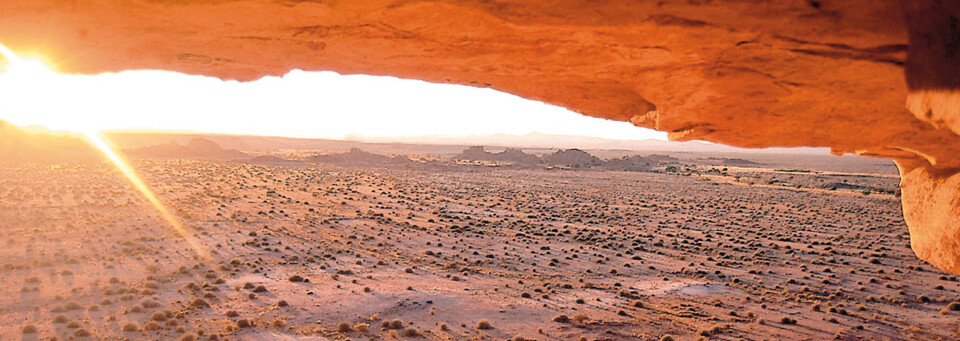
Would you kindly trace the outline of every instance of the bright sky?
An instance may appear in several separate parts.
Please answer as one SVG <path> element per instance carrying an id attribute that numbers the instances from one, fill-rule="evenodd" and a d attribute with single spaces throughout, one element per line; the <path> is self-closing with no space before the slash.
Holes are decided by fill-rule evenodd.
<path id="1" fill-rule="evenodd" d="M 378 137 L 438 135 L 460 136 L 504 133 L 520 135 L 534 133 L 591 136 L 625 140 L 666 139 L 666 134 L 636 127 L 628 123 L 586 117 L 562 108 L 484 88 L 427 83 L 422 81 L 360 75 L 342 75 L 332 72 L 307 72 L 295 70 L 282 77 L 268 77 L 257 81 L 243 83 L 162 71 L 131 71 L 91 76 L 58 74 L 47 71 L 39 61 L 20 61 L 0 75 L 0 93 L 3 97 L 0 118 L 21 126 L 40 125 L 52 130 L 86 131 L 99 130 L 168 130 L 315 138 L 342 138 L 356 135 Z"/>

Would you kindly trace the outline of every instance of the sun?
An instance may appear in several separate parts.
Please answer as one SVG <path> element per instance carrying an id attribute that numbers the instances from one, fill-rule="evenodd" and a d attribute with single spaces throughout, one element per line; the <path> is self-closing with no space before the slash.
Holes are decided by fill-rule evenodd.
<path id="1" fill-rule="evenodd" d="M 81 134 L 89 144 L 99 150 L 134 187 L 137 191 L 141 193 L 178 235 L 184 238 L 199 255 L 205 258 L 207 254 L 202 246 L 193 236 L 193 231 L 181 223 L 177 217 L 170 211 L 110 142 L 101 133 L 98 129 L 91 126 L 75 127 L 72 131 Z M 50 82 L 56 82 L 59 75 L 39 59 L 24 59 L 5 46 L 0 43 L 0 55 L 7 59 L 8 63 L 5 73 L 0 74 L 0 80 L 14 86 L 41 86 L 36 89 L 41 89 Z M 36 94 L 41 97 L 48 94 Z"/>

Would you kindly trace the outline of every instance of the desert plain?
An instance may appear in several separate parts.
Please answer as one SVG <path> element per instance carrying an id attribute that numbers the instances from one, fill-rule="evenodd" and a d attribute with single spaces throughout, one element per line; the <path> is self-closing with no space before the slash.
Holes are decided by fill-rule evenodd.
<path id="1" fill-rule="evenodd" d="M 110 163 L 102 158 L 0 162 L 0 313 L 0 340 L 573 340 L 949 340 L 959 338 L 960 282 L 914 256 L 899 206 L 896 168 L 888 161 L 847 156 L 754 154 L 716 156 L 705 152 L 670 154 L 565 150 L 532 157 L 514 148 L 495 153 L 472 147 L 461 152 L 381 155 L 357 149 L 335 152 L 279 151 L 242 158 L 208 140 L 125 149 L 132 166 L 173 217 L 174 225 Z"/>

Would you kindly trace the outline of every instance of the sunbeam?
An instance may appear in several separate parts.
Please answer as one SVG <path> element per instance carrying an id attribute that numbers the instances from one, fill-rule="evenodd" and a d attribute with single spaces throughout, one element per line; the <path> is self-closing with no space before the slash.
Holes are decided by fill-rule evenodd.
<path id="1" fill-rule="evenodd" d="M 187 241 L 200 257 L 206 257 L 207 253 L 203 247 L 193 236 L 193 231 L 178 220 L 140 177 L 135 170 L 97 130 L 81 127 L 76 132 L 82 133 L 90 144 L 102 153 L 130 182 L 147 200 L 176 233 Z M 0 74 L 0 81 L 11 82 L 21 85 L 25 82 L 33 82 L 38 85 L 58 75 L 41 61 L 22 58 L 5 46 L 0 43 L 0 54 L 9 61 L 5 72 Z"/>

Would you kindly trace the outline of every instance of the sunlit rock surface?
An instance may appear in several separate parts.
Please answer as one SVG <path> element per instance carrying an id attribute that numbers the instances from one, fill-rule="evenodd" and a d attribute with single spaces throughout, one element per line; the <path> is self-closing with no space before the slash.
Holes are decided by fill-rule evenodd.
<path id="1" fill-rule="evenodd" d="M 95 73 L 133 69 L 163 69 L 245 81 L 298 69 L 386 75 L 492 88 L 558 105 L 589 115 L 624 121 L 668 132 L 674 140 L 700 139 L 743 147 L 800 146 L 829 146 L 836 152 L 893 158 L 908 166 L 903 177 L 904 209 L 918 255 L 940 267 L 957 273 L 960 253 L 956 247 L 957 192 L 956 169 L 960 167 L 960 2 L 932 0 L 776 1 L 477 1 L 139 0 L 40 0 L 0 2 L 0 41 L 19 52 L 38 52 L 62 72 Z"/>

